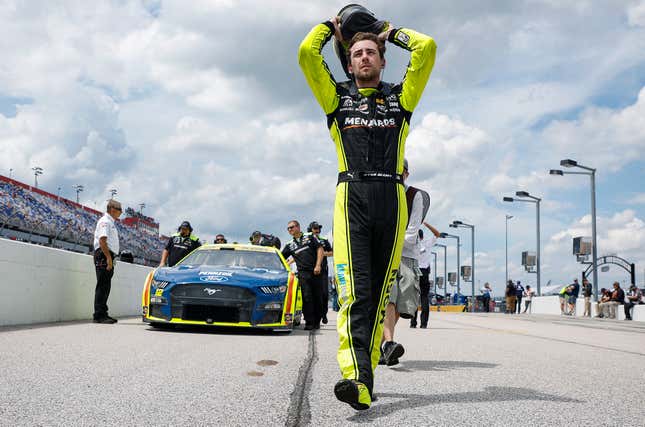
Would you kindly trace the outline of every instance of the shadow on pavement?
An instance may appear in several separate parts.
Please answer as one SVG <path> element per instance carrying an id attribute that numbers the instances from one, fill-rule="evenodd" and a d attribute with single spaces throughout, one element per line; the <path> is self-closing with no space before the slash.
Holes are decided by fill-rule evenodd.
<path id="1" fill-rule="evenodd" d="M 196 325 L 162 324 L 155 327 L 144 324 L 148 331 L 159 333 L 170 333 L 216 335 L 229 335 L 252 336 L 264 335 L 271 336 L 292 336 L 309 335 L 311 332 L 298 328 L 292 331 L 276 331 L 264 329 L 258 329 L 247 327 L 228 327 L 216 326 Z"/>
<path id="2" fill-rule="evenodd" d="M 377 393 L 378 401 L 368 410 L 346 419 L 351 422 L 364 423 L 388 416 L 397 411 L 406 409 L 417 408 L 444 403 L 469 403 L 492 402 L 521 401 L 542 401 L 576 403 L 582 403 L 583 401 L 571 398 L 554 395 L 526 388 L 490 386 L 481 391 L 463 392 L 429 395 L 394 393 Z M 397 399 L 386 404 L 385 399 Z"/>
<path id="3" fill-rule="evenodd" d="M 463 368 L 495 368 L 499 364 L 480 362 L 456 361 L 419 360 L 406 360 L 399 363 L 401 364 L 391 369 L 400 372 L 425 371 L 444 371 Z"/>
<path id="4" fill-rule="evenodd" d="M 86 324 L 93 324 L 92 318 L 86 319 L 66 321 L 49 322 L 29 324 L 17 325 L 0 326 L 0 333 L 5 332 L 49 328 L 53 328 Z M 129 321 L 140 319 L 140 317 L 118 317 L 119 322 L 118 325 L 134 324 L 136 323 L 125 323 Z M 101 327 L 114 326 L 112 325 L 97 325 L 97 327 Z"/>

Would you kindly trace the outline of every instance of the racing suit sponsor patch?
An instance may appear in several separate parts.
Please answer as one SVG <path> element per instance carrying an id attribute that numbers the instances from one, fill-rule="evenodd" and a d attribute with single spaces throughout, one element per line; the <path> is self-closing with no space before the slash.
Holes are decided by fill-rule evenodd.
<path id="1" fill-rule="evenodd" d="M 396 35 L 396 39 L 403 44 L 407 46 L 408 42 L 409 42 L 410 38 L 408 35 L 401 31 L 399 31 Z"/>
<path id="2" fill-rule="evenodd" d="M 396 122 L 395 118 L 377 119 L 369 119 L 358 117 L 346 117 L 345 119 L 344 126 L 378 127 L 392 127 L 396 126 Z"/>
<path id="3" fill-rule="evenodd" d="M 337 292 L 340 300 L 344 302 L 347 298 L 347 287 L 348 277 L 347 264 L 336 264 L 337 284 Z"/>

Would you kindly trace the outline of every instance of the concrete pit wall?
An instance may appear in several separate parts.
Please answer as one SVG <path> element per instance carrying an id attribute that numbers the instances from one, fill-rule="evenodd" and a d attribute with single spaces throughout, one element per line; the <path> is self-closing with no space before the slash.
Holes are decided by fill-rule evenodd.
<path id="1" fill-rule="evenodd" d="M 94 294 L 96 279 L 92 256 L 29 244 L 0 238 L 0 326 L 29 324 L 88 319 L 92 319 Z M 138 265 L 117 262 L 110 295 L 108 302 L 110 316 L 132 316 L 141 314 L 141 293 L 146 276 L 151 268 Z"/>

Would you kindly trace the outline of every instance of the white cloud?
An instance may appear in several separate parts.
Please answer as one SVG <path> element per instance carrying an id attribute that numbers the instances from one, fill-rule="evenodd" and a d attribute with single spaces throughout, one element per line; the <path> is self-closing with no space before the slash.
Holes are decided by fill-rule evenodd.
<path id="1" fill-rule="evenodd" d="M 645 193 L 638 193 L 640 194 L 636 194 L 631 197 L 630 196 L 629 203 L 632 204 L 645 204 Z"/>
<path id="2" fill-rule="evenodd" d="M 643 265 L 645 261 L 645 223 L 642 219 L 637 217 L 635 211 L 629 209 L 616 213 L 610 217 L 597 217 L 598 249 L 598 256 L 617 255 L 636 265 Z M 562 268 L 562 272 L 567 272 L 571 275 L 575 275 L 577 270 L 581 270 L 582 266 L 576 266 L 572 253 L 572 238 L 582 236 L 591 237 L 591 215 L 585 215 L 574 222 L 564 229 L 553 234 L 545 246 L 545 254 L 552 268 Z M 625 274 L 622 270 L 614 269 L 607 280 L 625 280 Z"/>
<path id="3" fill-rule="evenodd" d="M 474 161 L 479 153 L 491 142 L 489 137 L 480 129 L 470 126 L 459 120 L 445 115 L 434 113 L 428 113 L 423 118 L 420 124 L 413 128 L 408 137 L 406 148 L 406 155 L 410 163 L 410 170 L 415 174 L 435 174 L 460 168 L 475 166 Z"/>
<path id="4" fill-rule="evenodd" d="M 627 12 L 628 21 L 631 26 L 645 27 L 645 1 L 641 0 L 632 5 L 628 7 Z"/>
<path id="5" fill-rule="evenodd" d="M 236 132 L 231 129 L 217 127 L 211 122 L 205 119 L 191 116 L 184 116 L 179 119 L 175 127 L 175 132 L 161 147 L 171 152 L 191 150 L 198 151 L 205 151 L 211 153 L 216 153 L 220 150 L 228 152 L 238 149 L 252 140 L 253 129 L 246 129 Z"/>
<path id="6" fill-rule="evenodd" d="M 573 121 L 557 121 L 548 126 L 543 133 L 544 140 L 556 151 L 570 153 L 571 158 L 577 158 L 583 163 L 582 159 L 593 158 L 594 167 L 601 168 L 608 168 L 614 172 L 629 162 L 642 159 L 645 152 L 645 88 L 642 88 L 635 103 L 621 110 L 616 111 L 604 108 L 588 108 L 581 114 L 580 118 Z"/>

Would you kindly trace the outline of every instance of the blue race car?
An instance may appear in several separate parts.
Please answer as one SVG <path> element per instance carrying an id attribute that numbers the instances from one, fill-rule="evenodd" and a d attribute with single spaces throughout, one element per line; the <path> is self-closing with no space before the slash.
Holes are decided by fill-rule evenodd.
<path id="1" fill-rule="evenodd" d="M 276 330 L 291 330 L 301 322 L 301 301 L 297 279 L 278 249 L 271 247 L 231 244 L 221 245 L 204 245 L 195 250 L 173 267 L 161 267 L 148 274 L 145 283 L 142 298 L 143 321 L 157 327 L 172 324 L 203 325 L 249 327 Z"/>

